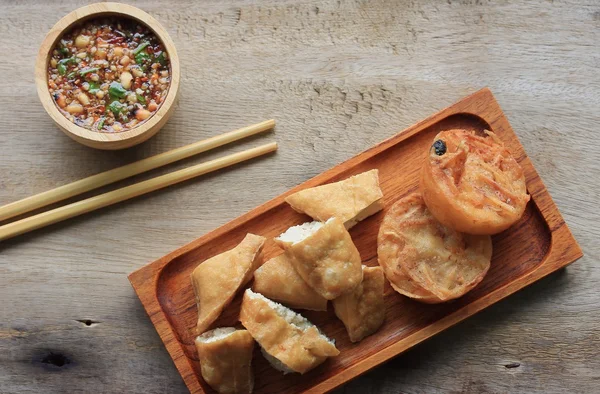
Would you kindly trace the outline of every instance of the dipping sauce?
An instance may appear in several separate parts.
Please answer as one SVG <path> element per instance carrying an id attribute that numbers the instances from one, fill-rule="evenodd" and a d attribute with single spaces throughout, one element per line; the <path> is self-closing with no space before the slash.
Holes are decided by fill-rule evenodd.
<path id="1" fill-rule="evenodd" d="M 83 25 L 78 25 L 63 35 L 54 48 L 48 66 L 48 84 L 49 90 L 59 110 L 74 124 L 98 132 L 119 132 L 129 130 L 149 119 L 157 110 L 166 97 L 170 83 L 170 64 L 168 54 L 154 33 L 145 26 L 134 20 L 119 18 L 104 18 L 86 21 Z"/>

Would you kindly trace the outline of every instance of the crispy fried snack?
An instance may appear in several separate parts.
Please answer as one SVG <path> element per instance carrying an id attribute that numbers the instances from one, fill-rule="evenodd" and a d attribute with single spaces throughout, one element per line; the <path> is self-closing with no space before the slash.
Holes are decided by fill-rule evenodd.
<path id="1" fill-rule="evenodd" d="M 333 301 L 334 310 L 336 315 L 344 324 L 348 333 L 351 342 L 359 342 L 365 337 L 375 333 L 383 323 L 385 316 L 384 291 L 384 275 L 381 267 L 368 267 L 363 265 L 363 280 L 359 286 L 353 291 L 342 295 Z"/>
<path id="2" fill-rule="evenodd" d="M 254 272 L 260 264 L 262 250 L 266 238 L 249 233 L 235 248 L 208 259 L 200 264 L 192 271 L 191 278 L 198 309 L 197 334 L 203 334 L 220 315 L 223 310 L 233 299 L 237 291 L 251 279 Z"/>
<path id="3" fill-rule="evenodd" d="M 260 294 L 246 289 L 240 311 L 240 321 L 262 348 L 263 354 L 275 368 L 285 373 L 296 372 L 303 374 L 316 367 L 330 357 L 339 355 L 339 350 L 335 347 L 335 343 L 320 332 L 318 328 L 305 318 L 280 304 L 274 302 Z"/>
<path id="4" fill-rule="evenodd" d="M 305 213 L 315 220 L 324 222 L 332 217 L 339 217 L 348 230 L 359 222 L 381 210 L 383 194 L 379 185 L 378 169 L 374 169 L 337 182 L 302 190 L 289 196 L 285 200 L 291 205 L 293 209 L 301 213 Z"/>
<path id="5" fill-rule="evenodd" d="M 359 285 L 362 279 L 361 257 L 341 219 L 337 218 L 331 218 L 324 223 L 320 222 L 311 222 L 289 228 L 286 232 L 275 238 L 275 242 L 282 247 L 296 271 L 305 282 L 316 292 L 325 299 L 332 300 L 347 292 L 351 291 Z"/>
<path id="6" fill-rule="evenodd" d="M 428 210 L 420 194 L 414 193 L 396 202 L 386 214 L 380 228 L 378 238 L 378 261 L 395 290 L 404 295 L 426 303 L 438 303 L 460 297 L 477 285 L 488 271 L 492 254 L 492 244 L 490 235 L 471 235 L 460 233 L 439 223 Z"/>
<path id="7" fill-rule="evenodd" d="M 254 377 L 251 366 L 254 346 L 255 341 L 247 330 L 238 330 L 233 327 L 226 327 L 216 329 L 206 332 L 195 339 L 195 343 L 201 367 L 201 372 L 204 379 L 216 392 L 224 394 L 245 394 L 252 393 L 254 382 Z"/>
<path id="8" fill-rule="evenodd" d="M 314 291 L 300 276 L 294 268 L 289 258 L 285 253 L 269 260 L 254 272 L 254 282 L 252 288 L 256 293 L 261 293 L 266 297 L 292 308 L 305 309 L 319 311 L 327 311 L 327 300 Z"/>
<path id="9" fill-rule="evenodd" d="M 522 216 L 530 197 L 527 193 L 523 170 L 495 134 L 485 130 L 486 135 L 478 135 L 473 131 L 454 129 L 441 132 L 436 136 L 427 156 L 421 174 L 421 191 L 426 204 L 433 215 L 444 225 L 469 234 L 495 234 L 508 228 Z"/>

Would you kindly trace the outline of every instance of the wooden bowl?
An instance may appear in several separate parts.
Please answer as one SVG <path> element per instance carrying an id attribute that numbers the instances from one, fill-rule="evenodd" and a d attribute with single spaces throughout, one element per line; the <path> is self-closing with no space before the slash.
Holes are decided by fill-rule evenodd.
<path id="1" fill-rule="evenodd" d="M 87 146 L 100 149 L 112 150 L 123 149 L 140 143 L 155 135 L 167 121 L 172 113 L 178 92 L 180 79 L 180 62 L 174 44 L 167 32 L 156 19 L 140 9 L 126 4 L 116 3 L 95 3 L 75 10 L 64 17 L 55 24 L 46 36 L 40 48 L 36 62 L 35 71 L 35 78 L 38 95 L 46 111 L 63 132 L 73 139 Z M 47 67 L 51 57 L 51 53 L 57 41 L 73 26 L 86 20 L 104 16 L 112 16 L 133 19 L 147 26 L 163 44 L 169 56 L 171 70 L 170 74 L 171 80 L 166 97 L 156 112 L 145 122 L 127 131 L 110 133 L 92 131 L 71 122 L 60 112 L 51 95 L 48 88 Z"/>

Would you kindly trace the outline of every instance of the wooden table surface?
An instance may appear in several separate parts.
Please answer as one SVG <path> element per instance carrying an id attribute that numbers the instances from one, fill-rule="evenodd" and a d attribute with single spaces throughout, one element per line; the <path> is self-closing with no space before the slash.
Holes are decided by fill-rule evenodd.
<path id="1" fill-rule="evenodd" d="M 598 147 L 600 112 L 600 3 L 592 1 L 346 1 L 169 1 L 148 0 L 133 3 L 156 17 L 171 34 L 183 63 L 180 101 L 171 120 L 157 136 L 138 147 L 116 152 L 93 151 L 69 139 L 56 128 L 39 103 L 34 85 L 33 64 L 45 32 L 61 17 L 86 2 L 69 0 L 41 2 L 0 0 L 0 69 L 5 80 L 0 86 L 0 205 L 89 175 L 268 118 L 278 120 L 275 132 L 118 184 L 122 185 L 275 139 L 281 144 L 277 154 L 0 243 L 0 393 L 56 393 L 77 392 L 178 393 L 187 390 L 129 283 L 127 274 L 486 85 L 493 91 L 584 252 L 586 257 L 346 385 L 339 392 L 356 393 L 598 392 L 600 388 L 600 234 L 599 225 L 600 151 Z"/>

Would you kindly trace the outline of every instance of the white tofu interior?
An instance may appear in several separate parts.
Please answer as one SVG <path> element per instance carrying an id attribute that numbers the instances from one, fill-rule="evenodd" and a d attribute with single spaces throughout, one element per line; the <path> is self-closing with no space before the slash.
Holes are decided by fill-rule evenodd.
<path id="1" fill-rule="evenodd" d="M 290 309 L 263 296 L 262 294 L 253 292 L 251 289 L 246 290 L 249 297 L 253 299 L 259 298 L 265 301 L 276 313 L 287 321 L 287 322 L 303 331 L 313 326 L 314 326 L 308 319 Z M 287 367 L 284 363 L 270 354 L 263 348 L 261 347 L 262 354 L 274 368 L 285 373 L 290 373 L 295 372 Z M 320 335 L 333 344 L 336 342 L 322 334 Z"/>
<path id="2" fill-rule="evenodd" d="M 355 225 L 359 222 L 376 213 L 383 209 L 383 205 L 380 198 L 380 200 L 377 200 L 361 211 L 352 219 L 345 223 L 346 228 L 349 229 Z"/>
<path id="3" fill-rule="evenodd" d="M 281 361 L 270 354 L 263 348 L 261 346 L 261 352 L 263 356 L 275 369 L 280 371 L 284 373 L 285 374 L 291 373 L 295 373 L 295 371 L 289 368 L 282 362 Z"/>
<path id="4" fill-rule="evenodd" d="M 302 241 L 307 238 L 320 229 L 323 225 L 323 223 L 318 221 L 311 222 L 307 222 L 300 225 L 290 227 L 283 233 L 277 238 L 284 242 L 290 242 L 294 244 L 298 243 Z"/>
<path id="5" fill-rule="evenodd" d="M 209 343 L 218 341 L 223 339 L 235 332 L 237 328 L 231 327 L 225 327 L 221 328 L 217 328 L 206 332 L 196 338 L 199 342 L 204 343 Z"/>
<path id="6" fill-rule="evenodd" d="M 284 318 L 287 322 L 300 329 L 304 331 L 314 325 L 310 321 L 301 315 L 286 307 L 278 303 L 273 301 L 259 293 L 256 293 L 249 289 L 245 291 L 247 291 L 250 298 L 254 299 L 258 298 L 264 300 L 280 317 Z"/>

